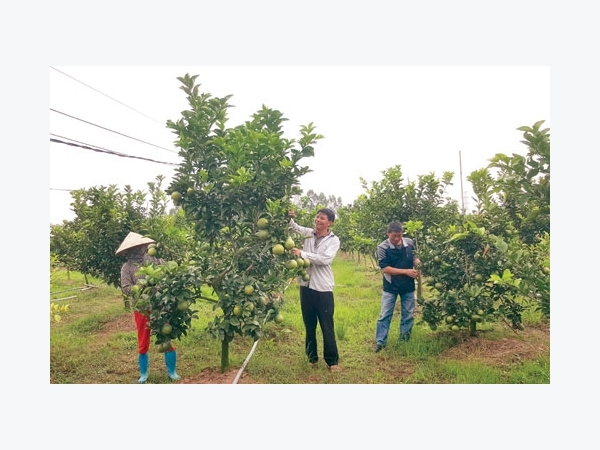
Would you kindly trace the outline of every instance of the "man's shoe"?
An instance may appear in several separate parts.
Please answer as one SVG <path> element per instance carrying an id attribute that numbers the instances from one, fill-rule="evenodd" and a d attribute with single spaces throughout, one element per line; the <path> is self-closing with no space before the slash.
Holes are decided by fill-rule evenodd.
<path id="1" fill-rule="evenodd" d="M 410 334 L 404 334 L 400 336 L 399 341 L 400 342 L 406 342 L 410 340 Z"/>
<path id="2" fill-rule="evenodd" d="M 330 372 L 338 372 L 342 370 L 340 366 L 336 364 L 337 365 L 332 365 L 328 367 Z"/>
<path id="3" fill-rule="evenodd" d="M 378 343 L 378 344 L 375 345 L 372 350 L 376 353 L 377 353 L 384 349 L 384 347 L 383 345 Z"/>

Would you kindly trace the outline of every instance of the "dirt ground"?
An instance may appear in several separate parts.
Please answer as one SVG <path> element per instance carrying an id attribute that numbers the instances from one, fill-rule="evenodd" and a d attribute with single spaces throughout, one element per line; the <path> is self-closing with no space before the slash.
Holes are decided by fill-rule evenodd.
<path id="1" fill-rule="evenodd" d="M 197 374 L 183 378 L 177 384 L 233 384 L 240 368 L 234 368 L 222 374 L 219 369 L 206 368 Z M 238 381 L 238 384 L 244 384 L 246 372 L 244 372 Z"/>
<path id="2" fill-rule="evenodd" d="M 505 338 L 498 340 L 477 339 L 477 338 L 464 340 L 460 345 L 450 348 L 441 355 L 451 359 L 476 360 L 489 364 L 496 365 L 510 364 L 532 359 L 534 359 L 543 353 L 549 351 L 550 333 L 550 327 L 547 325 L 536 327 L 528 327 L 523 331 L 518 331 L 528 336 L 528 343 L 518 339 Z"/>
<path id="3" fill-rule="evenodd" d="M 458 345 L 449 349 L 442 354 L 442 358 L 455 359 L 476 360 L 497 365 L 509 364 L 534 358 L 543 353 L 549 351 L 550 325 L 541 325 L 536 327 L 528 327 L 523 331 L 517 332 L 527 334 L 528 343 L 518 339 L 504 338 L 499 340 L 473 339 L 466 339 Z M 222 374 L 218 368 L 207 368 L 196 374 L 182 378 L 177 384 L 233 384 L 240 368 L 236 367 Z M 103 327 L 102 332 L 108 334 L 120 331 L 135 331 L 135 324 L 132 316 L 121 316 L 116 320 L 107 324 Z M 243 384 L 249 384 L 253 381 L 244 372 L 236 383 Z"/>

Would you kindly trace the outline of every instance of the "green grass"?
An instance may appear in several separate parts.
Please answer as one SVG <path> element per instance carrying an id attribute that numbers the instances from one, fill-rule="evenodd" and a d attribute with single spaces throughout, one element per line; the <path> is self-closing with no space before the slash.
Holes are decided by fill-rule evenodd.
<path id="1" fill-rule="evenodd" d="M 304 329 L 300 310 L 298 287 L 294 282 L 285 293 L 282 324 L 269 323 L 264 327 L 265 335 L 259 342 L 245 369 L 244 383 L 277 384 L 550 384 L 549 334 L 538 313 L 530 311 L 523 315 L 526 330 L 515 332 L 502 322 L 478 324 L 478 336 L 470 337 L 467 332 L 431 331 L 417 314 L 411 341 L 398 344 L 398 311 L 394 315 L 387 348 L 378 354 L 371 352 L 380 305 L 381 275 L 371 266 L 340 253 L 333 265 L 336 280 L 335 297 L 335 322 L 342 373 L 329 373 L 322 358 L 315 369 L 309 369 L 304 351 Z M 99 280 L 88 279 L 96 288 L 84 291 L 75 290 L 51 296 L 51 301 L 58 304 L 69 304 L 69 312 L 62 314 L 61 322 L 52 322 L 50 328 L 50 368 L 51 384 L 122 384 L 135 383 L 138 377 L 137 356 L 137 340 L 131 312 L 125 310 L 120 290 L 103 284 Z M 195 320 L 189 334 L 175 343 L 178 353 L 178 373 L 183 377 L 196 375 L 205 368 L 219 370 L 221 343 L 205 333 L 206 324 L 214 317 L 212 302 L 200 300 L 196 305 L 200 319 Z M 160 384 L 171 383 L 166 374 L 163 355 L 152 346 L 150 352 L 149 383 Z M 229 347 L 231 368 L 240 368 L 254 344 L 250 338 L 236 337 Z M 68 280 L 64 271 L 51 272 L 51 292 L 80 287 L 84 283 L 82 275 L 71 272 Z M 322 353 L 322 338 L 318 330 L 320 357 Z M 514 345 L 514 349 L 506 351 L 506 344 Z M 61 297 L 76 296 L 67 300 L 57 300 Z"/>

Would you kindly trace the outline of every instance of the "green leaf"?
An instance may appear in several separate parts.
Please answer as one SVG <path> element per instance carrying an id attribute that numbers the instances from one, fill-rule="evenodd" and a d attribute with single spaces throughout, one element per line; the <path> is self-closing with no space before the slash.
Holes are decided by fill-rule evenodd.
<path id="1" fill-rule="evenodd" d="M 469 236 L 467 232 L 461 232 L 463 233 L 458 233 L 453 235 L 449 240 L 449 242 L 451 242 L 463 239 Z"/>
<path id="2" fill-rule="evenodd" d="M 494 244 L 497 249 L 500 253 L 506 253 L 508 250 L 508 245 L 505 241 L 500 238 L 499 238 Z"/>
<path id="3" fill-rule="evenodd" d="M 504 280 L 511 280 L 513 276 L 510 270 L 508 268 L 503 271 L 502 278 Z"/>
<path id="4" fill-rule="evenodd" d="M 293 166 L 293 161 L 288 158 L 284 158 L 279 163 L 281 167 L 286 168 Z"/>

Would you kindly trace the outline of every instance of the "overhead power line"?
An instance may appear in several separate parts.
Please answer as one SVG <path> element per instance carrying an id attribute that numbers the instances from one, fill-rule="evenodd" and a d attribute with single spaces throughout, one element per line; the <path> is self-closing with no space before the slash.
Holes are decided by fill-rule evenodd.
<path id="1" fill-rule="evenodd" d="M 131 155 L 107 149 L 78 141 L 65 137 L 50 133 L 51 136 L 55 136 L 60 139 L 49 138 L 51 142 L 53 142 L 68 145 L 98 152 L 103 153 L 109 154 L 121 157 L 139 159 L 151 162 L 168 165 L 178 166 L 179 164 L 155 160 L 143 157 Z M 72 142 L 68 142 L 61 140 L 61 139 L 66 139 Z"/>
<path id="2" fill-rule="evenodd" d="M 114 98 L 83 82 L 70 75 L 69 75 L 62 71 L 50 65 L 51 68 L 67 77 L 72 79 L 77 82 L 87 87 L 88 88 L 93 90 L 118 103 L 139 114 L 161 125 L 165 124 L 149 116 L 126 104 Z"/>
<path id="3" fill-rule="evenodd" d="M 79 118 L 57 110 L 50 108 L 51 111 L 55 112 L 74 119 L 91 125 L 111 132 L 143 143 L 161 149 L 174 153 L 178 153 L 178 152 L 164 147 L 141 140 L 113 130 L 93 123 Z"/>

